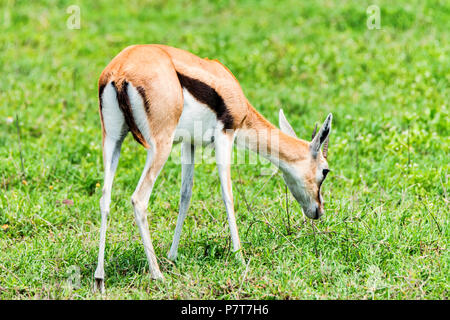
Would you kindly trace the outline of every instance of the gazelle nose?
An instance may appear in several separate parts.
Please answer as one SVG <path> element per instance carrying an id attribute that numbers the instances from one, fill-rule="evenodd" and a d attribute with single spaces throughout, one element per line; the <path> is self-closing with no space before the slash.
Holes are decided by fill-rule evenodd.
<path id="1" fill-rule="evenodd" d="M 320 211 L 318 207 L 316 207 L 315 212 L 313 219 L 317 220 L 318 218 L 319 220 L 320 215 Z"/>

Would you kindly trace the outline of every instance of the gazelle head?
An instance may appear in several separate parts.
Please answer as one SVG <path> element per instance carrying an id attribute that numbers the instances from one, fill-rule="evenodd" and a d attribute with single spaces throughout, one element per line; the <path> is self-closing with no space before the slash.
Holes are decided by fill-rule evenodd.
<path id="1" fill-rule="evenodd" d="M 331 130 L 332 115 L 330 112 L 319 131 L 317 133 L 317 124 L 314 129 L 311 142 L 308 143 L 308 149 L 305 156 L 288 164 L 283 171 L 283 177 L 289 189 L 295 198 L 302 207 L 304 213 L 308 218 L 317 219 L 323 214 L 323 202 L 321 194 L 321 186 L 329 171 L 327 160 L 328 146 L 329 137 Z M 281 131 L 287 134 L 297 138 L 296 134 L 286 119 L 282 110 L 280 110 L 279 121 Z M 320 150 L 323 145 L 323 151 Z"/>

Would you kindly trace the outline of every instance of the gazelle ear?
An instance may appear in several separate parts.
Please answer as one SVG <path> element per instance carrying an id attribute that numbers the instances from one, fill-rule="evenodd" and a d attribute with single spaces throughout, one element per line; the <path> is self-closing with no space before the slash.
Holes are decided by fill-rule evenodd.
<path id="1" fill-rule="evenodd" d="M 328 149 L 328 140 L 330 132 L 331 132 L 332 114 L 330 113 L 327 117 L 321 128 L 317 134 L 313 138 L 310 144 L 310 150 L 314 158 L 316 157 L 319 152 L 322 145 L 326 142 L 326 150 L 324 150 L 324 157 L 326 157 Z"/>
<path id="2" fill-rule="evenodd" d="M 284 114 L 282 109 L 280 109 L 279 114 L 279 126 L 282 132 L 284 132 L 284 133 L 297 138 L 297 136 L 294 131 L 290 124 L 288 122 Z"/>

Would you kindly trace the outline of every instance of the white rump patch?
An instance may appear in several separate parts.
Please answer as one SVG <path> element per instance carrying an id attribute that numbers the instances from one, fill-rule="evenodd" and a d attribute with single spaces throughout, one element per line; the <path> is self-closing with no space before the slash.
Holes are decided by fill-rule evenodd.
<path id="1" fill-rule="evenodd" d="M 114 140 L 119 140 L 123 136 L 123 132 L 127 130 L 126 125 L 123 114 L 119 107 L 116 90 L 109 82 L 105 87 L 102 94 L 101 99 L 103 122 L 104 127 L 106 132 L 106 135 Z"/>

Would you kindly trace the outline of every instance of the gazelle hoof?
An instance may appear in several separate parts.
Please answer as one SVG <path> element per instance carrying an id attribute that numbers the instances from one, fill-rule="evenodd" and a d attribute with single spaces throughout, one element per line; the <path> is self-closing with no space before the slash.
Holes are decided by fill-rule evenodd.
<path id="1" fill-rule="evenodd" d="M 242 251 L 237 251 L 236 253 L 235 251 L 234 257 L 238 263 L 239 262 L 241 264 L 245 265 L 246 263 L 245 259 L 243 255 Z"/>
<path id="2" fill-rule="evenodd" d="M 99 278 L 95 278 L 94 287 L 94 292 L 100 291 L 101 294 L 104 294 L 105 290 L 105 288 L 104 279 Z"/>
<path id="3" fill-rule="evenodd" d="M 168 256 L 167 256 L 169 260 L 174 262 L 175 261 L 177 257 L 177 253 L 175 253 L 169 252 Z"/>
<path id="4" fill-rule="evenodd" d="M 159 270 L 158 272 L 152 273 L 151 279 L 152 278 L 153 280 L 160 281 L 164 281 L 164 277 L 162 273 Z"/>

